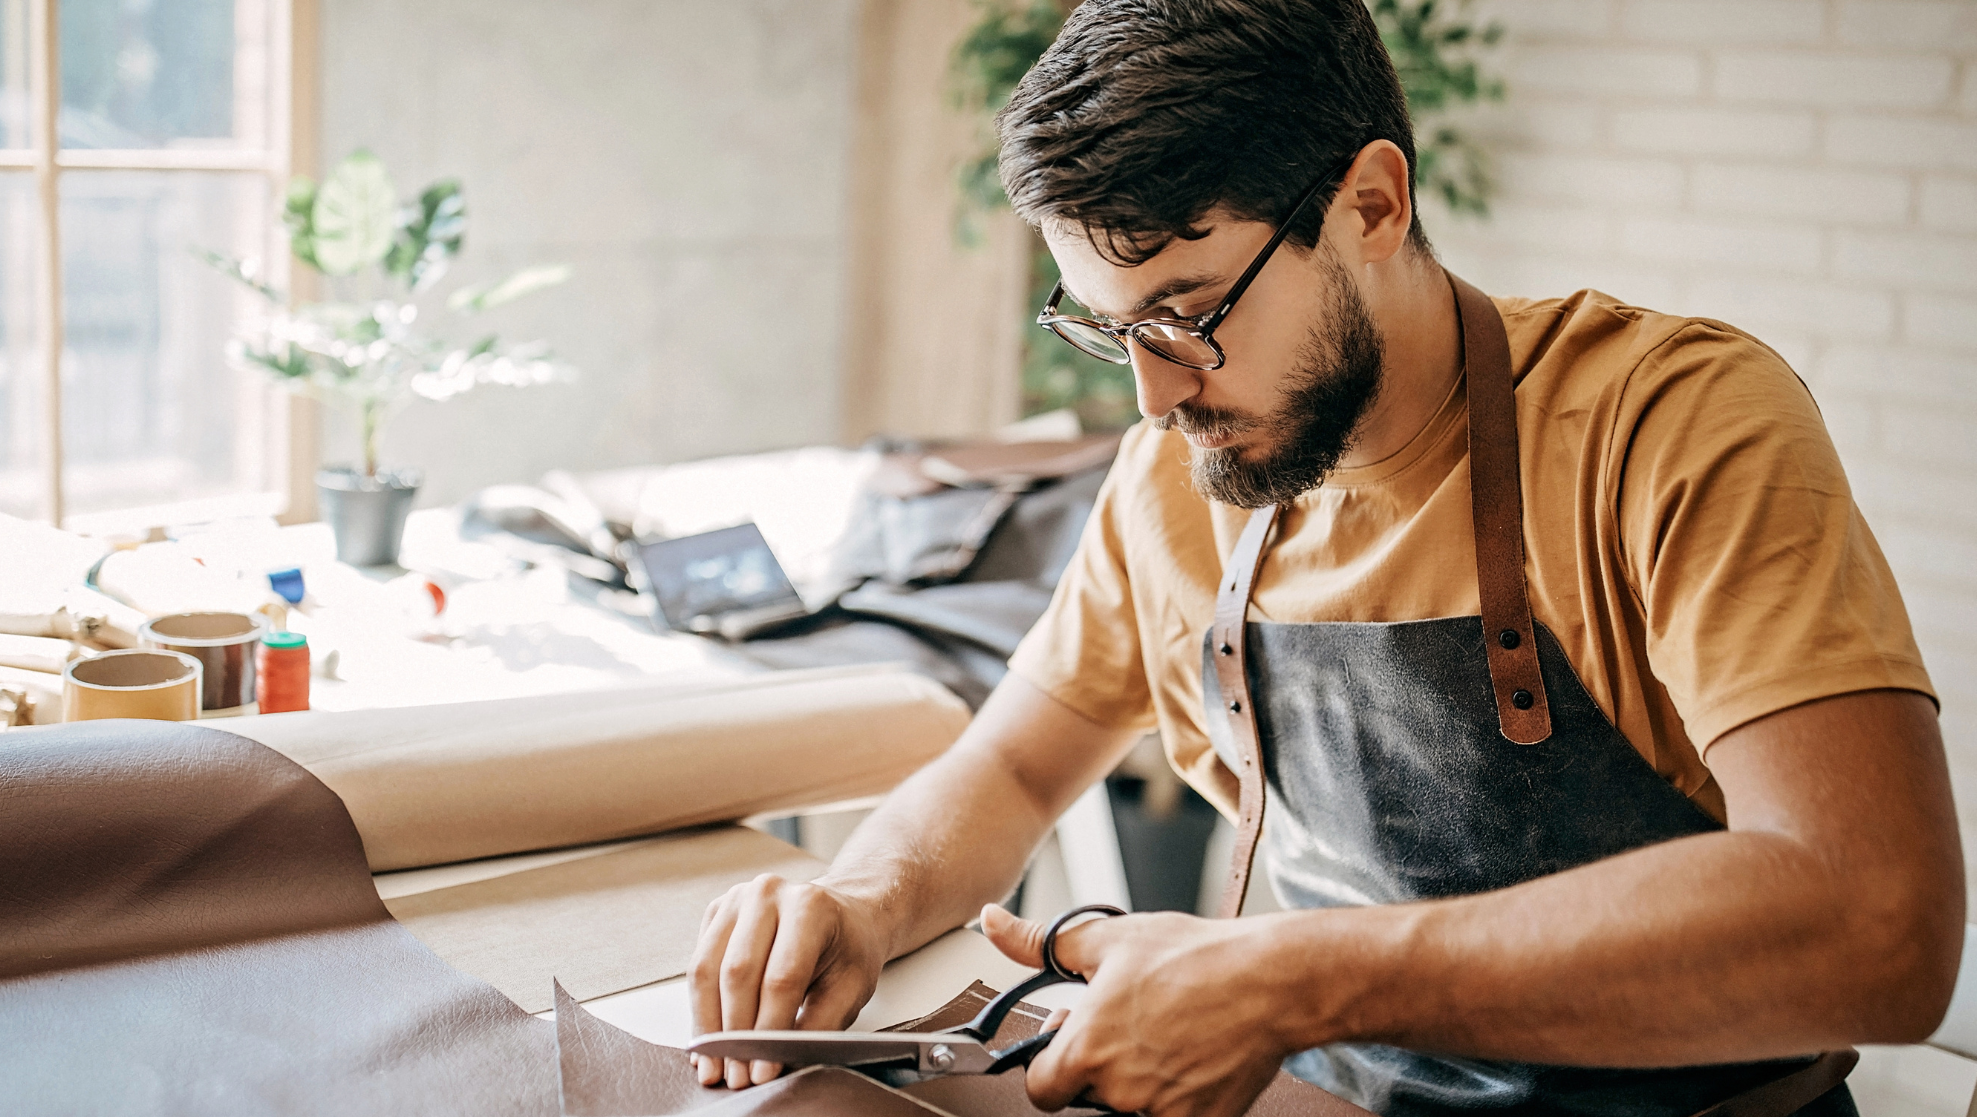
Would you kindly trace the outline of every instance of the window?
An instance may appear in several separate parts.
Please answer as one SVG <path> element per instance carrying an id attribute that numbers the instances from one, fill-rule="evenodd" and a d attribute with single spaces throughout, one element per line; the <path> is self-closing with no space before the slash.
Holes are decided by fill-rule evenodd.
<path id="1" fill-rule="evenodd" d="M 255 310 L 248 297 L 195 254 L 204 249 L 261 260 L 277 285 L 286 279 L 287 253 L 274 220 L 290 167 L 290 109 L 295 7 L 291 0 L 0 0 L 0 512 L 97 531 L 282 511 L 289 491 L 289 404 L 277 388 L 227 366 L 223 351 L 235 320 Z"/>

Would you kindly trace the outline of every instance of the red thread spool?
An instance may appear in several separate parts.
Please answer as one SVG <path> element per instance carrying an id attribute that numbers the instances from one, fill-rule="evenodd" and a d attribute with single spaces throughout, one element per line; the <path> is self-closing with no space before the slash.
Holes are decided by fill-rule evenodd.
<path id="1" fill-rule="evenodd" d="M 309 710 L 310 655 L 305 636 L 299 633 L 283 631 L 266 634 L 261 642 L 256 661 L 259 712 L 265 713 Z"/>

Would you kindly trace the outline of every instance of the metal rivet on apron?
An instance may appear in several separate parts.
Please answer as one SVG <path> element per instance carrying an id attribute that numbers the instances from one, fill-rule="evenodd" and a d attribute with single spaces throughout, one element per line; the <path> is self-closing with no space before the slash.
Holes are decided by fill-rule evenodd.
<path id="1" fill-rule="evenodd" d="M 1233 713 L 1240 713 L 1242 708 L 1240 701 L 1231 701 L 1229 704 L 1229 710 Z"/>
<path id="2" fill-rule="evenodd" d="M 1514 630 L 1505 629 L 1499 634 L 1499 642 L 1504 649 L 1515 649 L 1520 644 L 1520 635 Z"/>
<path id="3" fill-rule="evenodd" d="M 1220 654 L 1226 656 L 1233 654 L 1233 647 L 1224 641 L 1219 647 Z"/>
<path id="4" fill-rule="evenodd" d="M 1512 694 L 1512 703 L 1518 710 L 1529 710 L 1534 704 L 1534 699 L 1530 691 L 1519 689 Z"/>

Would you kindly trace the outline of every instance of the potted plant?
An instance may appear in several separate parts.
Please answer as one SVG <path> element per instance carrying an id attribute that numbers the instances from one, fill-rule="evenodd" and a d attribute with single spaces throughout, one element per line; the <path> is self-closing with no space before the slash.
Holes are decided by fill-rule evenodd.
<path id="1" fill-rule="evenodd" d="M 340 405 L 353 414 L 361 430 L 362 464 L 330 466 L 317 474 L 320 509 L 335 534 L 338 559 L 358 566 L 395 563 L 405 520 L 422 477 L 415 468 L 379 469 L 379 439 L 391 413 L 414 397 L 443 401 L 487 383 L 519 387 L 566 379 L 571 370 L 553 359 L 543 342 L 506 346 L 492 333 L 461 346 L 419 329 L 429 296 L 463 245 L 467 216 L 461 184 L 452 178 L 435 182 L 410 201 L 401 203 L 382 161 L 362 149 L 345 158 L 321 184 L 299 175 L 289 184 L 283 216 L 293 257 L 321 275 L 331 299 L 291 305 L 287 295 L 265 281 L 257 264 L 205 251 L 201 257 L 265 299 L 267 313 L 241 323 L 227 353 L 234 366 L 270 374 L 282 385 Z M 444 306 L 462 319 L 566 280 L 566 266 L 527 267 L 495 283 L 460 287 L 444 299 Z"/>

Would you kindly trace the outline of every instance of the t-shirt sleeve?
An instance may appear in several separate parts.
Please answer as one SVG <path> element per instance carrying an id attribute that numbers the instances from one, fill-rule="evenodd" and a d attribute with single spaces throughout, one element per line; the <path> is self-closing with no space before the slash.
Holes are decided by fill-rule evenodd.
<path id="1" fill-rule="evenodd" d="M 1126 529 L 1121 510 L 1130 506 L 1135 445 L 1142 430 L 1129 432 L 1046 611 L 1020 643 L 1010 660 L 1011 671 L 1073 710 L 1099 724 L 1122 729 L 1152 729 L 1155 717 L 1138 634 L 1136 612 L 1126 565 Z"/>
<path id="2" fill-rule="evenodd" d="M 1867 689 L 1908 688 L 1934 697 L 1893 575 L 1851 496 L 1842 466 L 1810 393 L 1778 355 L 1747 337 L 1712 323 L 1689 323 L 1650 353 L 1630 378 L 1614 443 L 1621 557 L 1644 611 L 1648 660 L 1702 750 L 1736 726 L 1803 702 Z"/>

